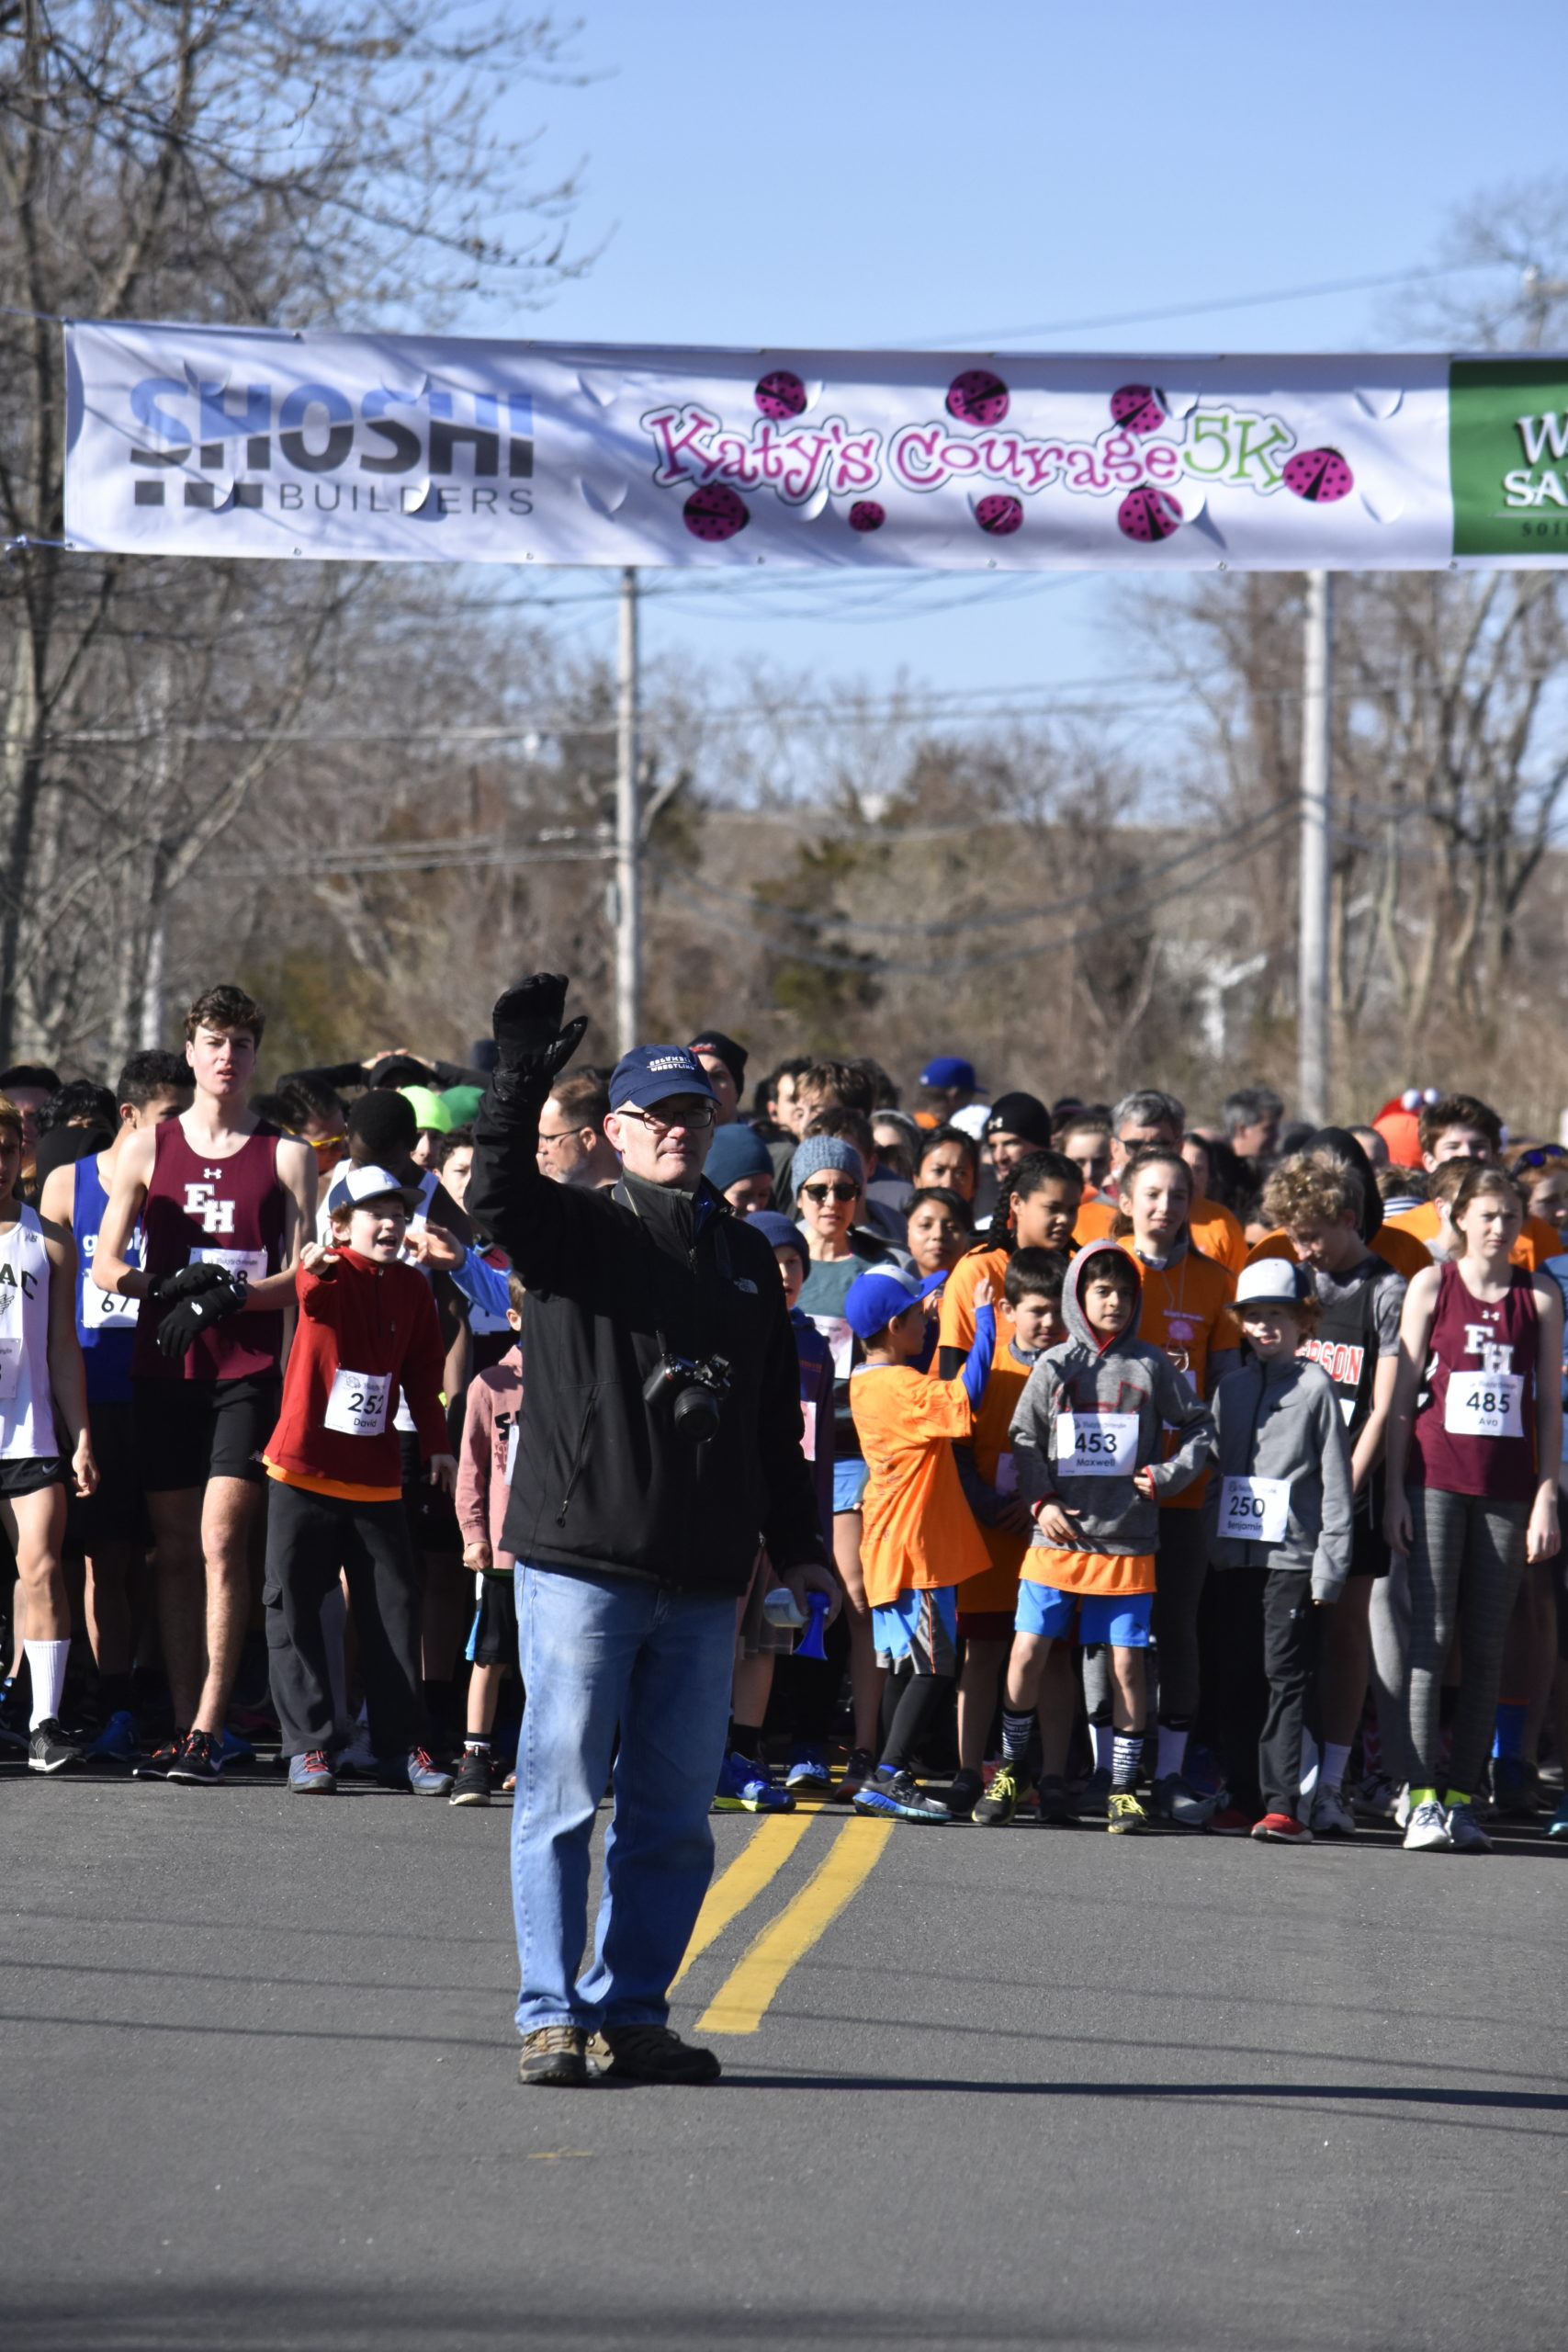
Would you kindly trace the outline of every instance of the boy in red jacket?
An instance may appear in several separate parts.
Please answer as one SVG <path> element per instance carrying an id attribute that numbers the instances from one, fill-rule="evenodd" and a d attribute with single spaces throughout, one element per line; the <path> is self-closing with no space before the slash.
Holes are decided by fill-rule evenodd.
<path id="1" fill-rule="evenodd" d="M 452 1778 L 435 1770 L 419 1740 L 421 1577 L 402 1506 L 399 1442 L 393 1420 L 400 1385 L 416 1425 L 430 1479 L 451 1492 L 457 1476 L 440 1393 L 445 1351 L 431 1288 L 421 1272 L 398 1260 L 416 1195 L 383 1167 L 348 1167 L 327 1196 L 332 1244 L 306 1247 L 296 1277 L 299 1318 L 285 1377 L 280 1418 L 265 1453 L 272 1482 L 264 1596 L 272 1691 L 292 1790 L 325 1793 L 337 1786 L 326 1750 L 333 1725 L 333 1701 L 321 1615 L 323 1599 L 344 1569 L 353 1607 L 373 1748 L 384 1780 L 423 1794 L 447 1795 Z"/>

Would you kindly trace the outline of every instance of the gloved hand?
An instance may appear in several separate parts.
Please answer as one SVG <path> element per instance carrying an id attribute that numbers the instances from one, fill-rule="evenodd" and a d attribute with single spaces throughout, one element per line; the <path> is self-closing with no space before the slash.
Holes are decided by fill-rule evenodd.
<path id="1" fill-rule="evenodd" d="M 155 1335 L 158 1347 L 165 1357 L 181 1358 L 198 1337 L 215 1327 L 220 1319 L 244 1307 L 248 1286 L 244 1281 L 221 1268 L 211 1268 L 219 1282 L 197 1295 L 187 1295 L 179 1300 L 159 1322 Z"/>
<path id="2" fill-rule="evenodd" d="M 165 1276 L 152 1287 L 150 1295 L 156 1301 L 170 1302 L 199 1295 L 218 1288 L 231 1279 L 227 1270 L 218 1263 L 193 1261 Z"/>
<path id="3" fill-rule="evenodd" d="M 566 976 L 547 973 L 532 976 L 502 994 L 494 1005 L 492 1023 L 501 1071 L 526 1071 L 530 1079 L 542 1079 L 547 1086 L 570 1060 L 589 1024 L 585 1015 L 562 1025 L 568 984 Z"/>

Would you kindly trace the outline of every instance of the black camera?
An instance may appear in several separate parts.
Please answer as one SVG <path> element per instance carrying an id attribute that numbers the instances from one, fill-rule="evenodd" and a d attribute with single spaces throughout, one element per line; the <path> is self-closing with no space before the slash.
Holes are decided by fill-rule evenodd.
<path id="1" fill-rule="evenodd" d="M 722 1404 L 731 1385 L 731 1367 L 726 1359 L 716 1356 L 698 1362 L 665 1352 L 645 1381 L 641 1395 L 650 1407 L 668 1400 L 674 1429 L 694 1446 L 707 1443 L 718 1431 Z"/>

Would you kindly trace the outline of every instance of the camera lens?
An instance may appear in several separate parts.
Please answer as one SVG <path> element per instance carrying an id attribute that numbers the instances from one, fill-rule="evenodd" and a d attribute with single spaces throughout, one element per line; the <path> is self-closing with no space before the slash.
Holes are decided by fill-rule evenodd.
<path id="1" fill-rule="evenodd" d="M 694 1444 L 707 1443 L 716 1433 L 719 1427 L 719 1401 L 705 1388 L 695 1385 L 682 1389 L 675 1398 L 672 1416 L 674 1428 L 689 1442 Z"/>

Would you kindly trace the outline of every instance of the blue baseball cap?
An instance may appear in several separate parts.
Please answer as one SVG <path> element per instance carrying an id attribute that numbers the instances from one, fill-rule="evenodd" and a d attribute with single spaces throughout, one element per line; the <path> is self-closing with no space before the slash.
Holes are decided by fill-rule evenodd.
<path id="1" fill-rule="evenodd" d="M 892 1269 L 875 1268 L 859 1275 L 849 1286 L 842 1311 L 852 1330 L 863 1340 L 868 1340 L 921 1299 L 921 1287 L 912 1277 Z"/>
<path id="2" fill-rule="evenodd" d="M 956 1057 L 938 1057 L 928 1062 L 919 1073 L 919 1083 L 923 1086 L 975 1091 L 978 1085 L 973 1065 L 966 1059 Z"/>
<path id="3" fill-rule="evenodd" d="M 706 1073 L 688 1046 L 671 1044 L 655 1044 L 635 1048 L 620 1058 L 611 1076 L 608 1092 L 612 1111 L 628 1104 L 645 1109 L 674 1095 L 695 1094 L 710 1102 L 717 1102 Z"/>

